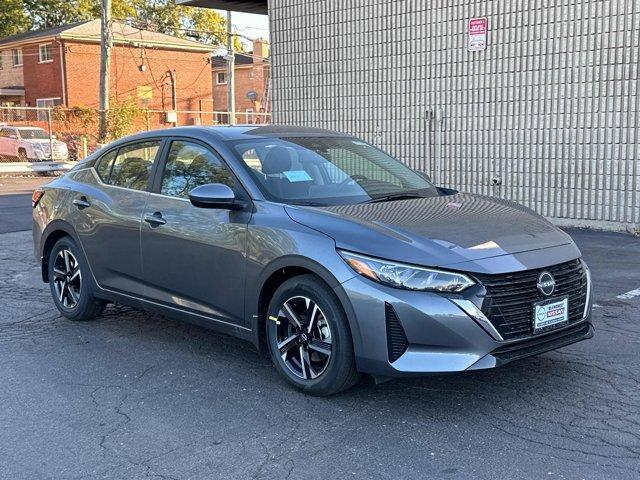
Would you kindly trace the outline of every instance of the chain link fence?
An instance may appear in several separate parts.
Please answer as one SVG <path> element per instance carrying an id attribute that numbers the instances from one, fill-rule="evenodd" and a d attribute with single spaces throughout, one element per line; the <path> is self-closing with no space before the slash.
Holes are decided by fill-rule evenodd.
<path id="1" fill-rule="evenodd" d="M 71 108 L 61 107 L 45 108 L 0 106 L 0 163 L 29 162 L 58 162 L 77 161 L 85 157 L 100 147 L 98 142 L 99 110 L 81 107 Z M 168 111 L 128 108 L 110 110 L 108 117 L 108 128 L 109 142 L 134 133 L 178 126 L 213 125 L 226 125 L 230 123 L 255 125 L 270 124 L 272 115 L 268 113 L 236 112 L 191 110 L 187 111 Z"/>

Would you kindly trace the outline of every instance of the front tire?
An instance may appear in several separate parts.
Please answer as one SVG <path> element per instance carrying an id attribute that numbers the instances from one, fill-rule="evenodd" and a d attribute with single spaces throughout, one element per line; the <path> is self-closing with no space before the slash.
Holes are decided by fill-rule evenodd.
<path id="1" fill-rule="evenodd" d="M 266 329 L 268 346 L 272 360 L 279 372 L 294 386 L 306 393 L 314 395 L 330 395 L 349 388 L 357 382 L 360 376 L 356 369 L 351 335 L 346 315 L 337 297 L 327 285 L 314 275 L 301 275 L 287 280 L 275 292 L 268 308 Z"/>
<path id="2" fill-rule="evenodd" d="M 62 237 L 52 248 L 48 261 L 48 278 L 52 296 L 55 304 L 62 315 L 73 321 L 82 321 L 91 320 L 101 314 L 107 304 L 103 301 L 96 299 L 93 295 L 88 266 L 76 243 L 69 237 Z"/>

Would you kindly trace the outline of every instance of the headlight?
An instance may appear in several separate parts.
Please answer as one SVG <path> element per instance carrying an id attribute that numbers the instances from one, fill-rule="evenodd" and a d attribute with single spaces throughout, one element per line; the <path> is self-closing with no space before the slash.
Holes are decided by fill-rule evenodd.
<path id="1" fill-rule="evenodd" d="M 338 251 L 343 259 L 358 273 L 374 281 L 394 287 L 412 290 L 444 292 L 458 293 L 473 285 L 473 281 L 465 275 L 457 273 L 438 270 L 423 267 L 407 265 L 369 257 L 344 251 Z"/>

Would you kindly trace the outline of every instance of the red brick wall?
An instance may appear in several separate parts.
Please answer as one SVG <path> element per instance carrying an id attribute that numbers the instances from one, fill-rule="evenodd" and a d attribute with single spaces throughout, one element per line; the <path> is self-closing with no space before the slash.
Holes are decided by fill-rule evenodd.
<path id="1" fill-rule="evenodd" d="M 141 49 L 137 47 L 115 46 L 112 50 L 111 81 L 111 96 L 123 101 L 130 97 L 137 98 L 137 86 L 148 86 L 152 87 L 152 97 L 147 106 L 151 109 L 171 109 L 171 82 L 165 75 L 168 70 L 176 70 L 177 100 L 177 110 L 199 110 L 201 100 L 209 101 L 212 96 L 212 83 L 208 53 L 189 52 L 146 48 L 144 52 L 146 71 L 141 72 L 138 67 L 141 63 Z M 99 72 L 99 45 L 66 41 L 67 105 L 74 106 L 98 107 Z M 138 105 L 143 106 L 142 101 L 138 99 Z"/>
<path id="2" fill-rule="evenodd" d="M 258 62 L 252 65 L 247 65 L 237 66 L 235 70 L 235 103 L 237 112 L 244 112 L 248 109 L 252 109 L 257 113 L 259 109 L 263 106 L 265 90 L 268 72 L 268 64 Z M 213 91 L 213 110 L 227 111 L 227 84 L 217 85 L 216 83 L 217 72 L 226 72 L 225 68 L 217 68 L 212 71 Z M 258 105 L 254 105 L 247 97 L 248 91 L 255 91 L 258 95 Z M 246 117 L 243 115 L 238 117 L 238 121 L 244 123 Z"/>
<path id="3" fill-rule="evenodd" d="M 54 41 L 52 45 L 53 61 L 46 63 L 39 63 L 39 49 L 37 43 L 22 47 L 25 95 L 25 100 L 28 106 L 36 106 L 36 99 L 60 97 L 58 98 L 63 98 L 59 43 Z"/>

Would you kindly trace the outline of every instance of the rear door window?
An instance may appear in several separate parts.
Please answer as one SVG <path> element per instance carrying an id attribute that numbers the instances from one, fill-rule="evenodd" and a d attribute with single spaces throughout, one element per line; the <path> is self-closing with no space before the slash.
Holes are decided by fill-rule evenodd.
<path id="1" fill-rule="evenodd" d="M 108 177 L 107 183 L 115 186 L 137 190 L 146 190 L 148 184 L 150 172 L 161 145 L 161 140 L 154 140 L 128 145 L 119 149 L 115 158 Z"/>

